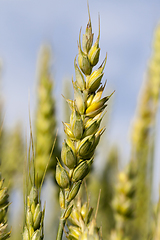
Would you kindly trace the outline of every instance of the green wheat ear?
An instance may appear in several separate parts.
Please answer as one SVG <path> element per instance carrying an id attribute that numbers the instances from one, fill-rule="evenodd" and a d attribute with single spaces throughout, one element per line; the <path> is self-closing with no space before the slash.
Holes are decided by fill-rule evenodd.
<path id="1" fill-rule="evenodd" d="M 70 121 L 69 123 L 63 123 L 64 127 L 64 132 L 67 134 L 63 144 L 61 154 L 61 160 L 58 160 L 56 171 L 56 179 L 58 184 L 61 189 L 60 194 L 61 217 L 57 236 L 57 240 L 62 239 L 63 229 L 67 218 L 72 211 L 72 202 L 78 193 L 83 180 L 90 171 L 93 162 L 95 150 L 105 129 L 100 127 L 100 124 L 103 117 L 103 112 L 107 105 L 107 102 L 112 94 L 109 96 L 101 98 L 104 88 L 101 82 L 104 73 L 103 71 L 106 64 L 107 54 L 104 60 L 97 70 L 92 71 L 93 67 L 96 66 L 99 60 L 100 50 L 99 44 L 100 32 L 100 23 L 99 26 L 99 31 L 97 39 L 93 45 L 93 37 L 90 13 L 89 14 L 89 19 L 85 33 L 82 38 L 82 45 L 81 42 L 81 30 L 80 30 L 78 46 L 78 57 L 75 58 L 74 63 L 76 80 L 72 81 L 74 92 L 74 100 L 66 99 L 71 110 Z"/>
<path id="2" fill-rule="evenodd" d="M 38 189 L 34 186 L 33 185 L 28 196 L 27 197 L 27 201 L 25 213 L 26 214 L 25 219 L 25 224 L 23 232 L 23 240 L 31 240 L 36 239 L 34 240 L 39 240 L 43 239 L 43 224 L 45 208 L 42 211 L 41 208 L 41 203 L 39 199 L 39 194 Z"/>
<path id="3" fill-rule="evenodd" d="M 51 61 L 51 49 L 47 46 L 42 46 L 41 48 L 39 60 L 38 76 L 37 89 L 37 107 L 36 111 L 35 130 L 35 144 L 36 148 L 35 161 L 35 173 L 37 177 L 36 181 L 37 181 L 36 185 L 40 187 L 48 160 L 49 164 L 47 171 L 53 172 L 53 175 L 55 175 L 56 160 L 55 156 L 60 157 L 60 150 L 58 146 L 58 138 L 56 135 L 56 126 L 55 105 L 55 101 L 52 95 L 53 93 L 53 80 L 50 69 Z M 52 151 L 53 144 L 55 140 L 56 137 L 56 142 L 54 145 L 54 151 Z"/>
<path id="4" fill-rule="evenodd" d="M 28 159 L 27 159 L 24 171 L 25 171 L 24 188 L 24 213 L 25 213 L 24 217 L 24 221 L 22 237 L 23 240 L 42 240 L 44 237 L 44 233 L 43 228 L 44 222 L 45 206 L 42 210 L 40 196 L 41 191 L 41 187 L 37 187 L 36 184 L 35 168 L 34 157 L 34 148 L 32 134 L 32 130 L 31 132 L 31 138 L 28 153 Z"/>
<path id="5" fill-rule="evenodd" d="M 0 240 L 4 240 L 10 237 L 11 232 L 12 231 L 8 232 L 8 226 L 6 216 L 7 218 L 7 214 L 9 203 L 10 205 L 9 200 L 8 187 L 4 187 L 3 185 L 4 183 L 4 179 L 1 178 L 1 172 L 0 175 Z M 2 126 L 0 126 L 0 138 L 1 136 L 2 130 Z"/>
<path id="6" fill-rule="evenodd" d="M 135 214 L 135 207 L 134 202 L 136 186 L 136 171 L 135 166 L 133 162 L 130 162 L 128 166 L 126 167 L 124 171 L 120 172 L 118 176 L 118 181 L 115 188 L 115 195 L 112 202 L 112 207 L 114 212 L 115 220 L 115 228 L 112 232 L 111 235 L 111 239 L 114 240 L 129 239 L 131 238 L 127 237 L 126 230 L 126 225 L 129 220 L 134 218 Z"/>
<path id="7" fill-rule="evenodd" d="M 6 218 L 7 213 L 9 204 L 9 198 L 8 189 L 7 187 L 3 187 L 4 181 L 4 179 L 1 179 L 1 175 L 0 178 L 0 240 L 4 240 L 10 237 L 11 231 L 9 233 L 7 229 L 8 226 Z"/>
<path id="8" fill-rule="evenodd" d="M 141 239 L 145 239 L 149 233 L 151 224 L 151 217 L 150 215 L 152 207 L 152 200 L 151 198 L 153 182 L 153 170 L 155 149 L 156 133 L 156 121 L 159 104 L 160 90 L 160 25 L 158 25 L 154 35 L 152 55 L 149 62 L 145 81 L 144 82 L 140 93 L 140 97 L 137 105 L 137 109 L 136 116 L 133 123 L 132 132 L 132 157 L 135 161 L 137 165 L 137 194 L 136 198 L 137 212 L 137 217 L 135 220 L 135 224 L 134 233 Z"/>

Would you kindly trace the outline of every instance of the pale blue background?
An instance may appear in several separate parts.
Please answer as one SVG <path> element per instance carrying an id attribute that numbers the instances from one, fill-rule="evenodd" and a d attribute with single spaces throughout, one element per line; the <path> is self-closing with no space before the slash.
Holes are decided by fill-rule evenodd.
<path id="1" fill-rule="evenodd" d="M 31 110 L 33 113 L 36 71 L 37 57 L 41 44 L 45 42 L 51 44 L 53 50 L 54 58 L 53 70 L 55 81 L 55 92 L 57 100 L 57 109 L 61 109 L 61 104 L 62 80 L 67 76 L 71 77 L 74 73 L 73 61 L 75 56 L 78 52 L 77 47 L 77 43 L 80 26 L 84 32 L 88 19 L 87 4 L 87 0 L 25 0 L 0 0 L 0 56 L 3 62 L 2 86 L 5 103 L 5 125 L 12 126 L 17 119 L 22 119 L 27 127 L 28 125 L 28 100 L 30 91 L 30 100 Z M 110 129 L 108 133 L 111 137 L 111 141 L 116 141 L 120 143 L 122 156 L 129 153 L 129 136 L 128 131 L 135 111 L 137 98 L 138 93 L 147 68 L 147 65 L 151 55 L 151 49 L 154 30 L 160 19 L 160 0 L 136 0 L 132 1 L 118 0 L 89 0 L 93 29 L 96 38 L 98 31 L 98 13 L 100 13 L 101 25 L 101 33 L 100 44 L 101 50 L 100 62 L 105 56 L 107 50 L 108 58 L 103 80 L 108 79 L 107 88 L 109 93 L 114 90 L 116 90 L 113 107 Z M 158 161 L 159 151 L 157 147 L 157 167 L 155 173 L 156 178 L 158 178 L 159 168 Z M 60 121 L 62 121 L 60 112 L 58 112 Z M 158 183 L 154 189 L 157 193 Z"/>

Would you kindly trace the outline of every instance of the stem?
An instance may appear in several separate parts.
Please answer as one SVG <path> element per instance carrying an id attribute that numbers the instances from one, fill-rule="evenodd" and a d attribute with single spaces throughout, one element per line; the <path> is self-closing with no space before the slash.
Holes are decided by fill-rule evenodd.
<path id="1" fill-rule="evenodd" d="M 59 220 L 59 225 L 58 229 L 57 236 L 56 240 L 62 240 L 63 232 L 63 231 L 65 224 L 66 220 L 64 219 L 62 219 L 62 218 L 64 211 L 63 211 L 61 215 L 60 222 Z"/>
<path id="2" fill-rule="evenodd" d="M 66 219 L 64 219 L 64 214 L 69 204 L 70 203 L 65 201 L 65 207 L 66 205 L 65 209 L 62 209 L 61 213 L 60 222 L 59 220 L 59 225 L 58 229 L 57 236 L 56 240 L 62 240 L 63 232 L 64 226 L 65 228 Z"/>

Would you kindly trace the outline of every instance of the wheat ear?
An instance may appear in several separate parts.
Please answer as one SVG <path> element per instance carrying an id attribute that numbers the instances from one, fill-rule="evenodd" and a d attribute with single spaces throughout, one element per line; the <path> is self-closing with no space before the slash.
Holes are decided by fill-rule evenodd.
<path id="1" fill-rule="evenodd" d="M 101 121 L 103 117 L 102 113 L 107 106 L 107 102 L 112 95 L 101 98 L 105 85 L 103 86 L 101 82 L 104 72 L 103 72 L 107 59 L 107 55 L 98 69 L 92 72 L 93 67 L 98 63 L 100 52 L 99 42 L 100 36 L 100 20 L 99 23 L 99 31 L 97 39 L 93 45 L 93 37 L 90 14 L 89 12 L 89 19 L 85 33 L 82 38 L 82 47 L 81 44 L 81 30 L 80 30 L 78 46 L 79 53 L 78 54 L 78 64 L 76 58 L 74 59 L 75 75 L 75 82 L 72 80 L 74 91 L 74 100 L 66 99 L 71 109 L 70 122 L 68 123 L 63 123 L 66 136 L 62 147 L 61 156 L 61 162 L 59 159 L 56 168 L 56 179 L 60 189 L 60 197 L 61 215 L 57 237 L 57 240 L 61 240 L 65 223 L 72 210 L 73 206 L 72 202 L 79 190 L 83 180 L 90 171 L 93 161 L 95 150 L 105 129 L 103 127 L 99 130 Z"/>

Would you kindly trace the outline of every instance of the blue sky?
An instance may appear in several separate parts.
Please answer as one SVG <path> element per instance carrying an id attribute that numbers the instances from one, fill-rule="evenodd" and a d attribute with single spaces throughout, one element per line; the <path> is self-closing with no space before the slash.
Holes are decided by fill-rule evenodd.
<path id="1" fill-rule="evenodd" d="M 3 63 L 2 82 L 1 84 L 5 101 L 5 125 L 12 126 L 19 118 L 27 125 L 28 123 L 28 100 L 30 91 L 30 103 L 32 113 L 34 108 L 35 94 L 34 95 L 35 85 L 37 58 L 40 47 L 43 43 L 48 43 L 52 46 L 53 56 L 53 73 L 55 81 L 55 92 L 57 100 L 62 99 L 61 95 L 62 91 L 62 80 L 67 77 L 71 78 L 74 73 L 73 63 L 75 56 L 78 52 L 77 43 L 80 28 L 82 25 L 82 32 L 84 32 L 88 19 L 87 4 L 87 0 L 61 0 L 57 1 L 53 0 L 0 0 L 0 57 Z M 160 0 L 137 0 L 133 1 L 117 0 L 90 0 L 89 3 L 93 29 L 96 38 L 98 31 L 98 13 L 100 13 L 101 31 L 100 44 L 101 50 L 100 63 L 104 58 L 107 51 L 108 57 L 103 80 L 107 79 L 107 92 L 115 91 L 112 115 L 109 133 L 114 142 L 121 140 L 122 149 L 128 149 L 129 140 L 128 131 L 135 111 L 138 93 L 147 67 L 148 61 L 151 55 L 151 50 L 154 31 L 160 19 Z M 61 108 L 61 101 L 57 101 L 57 109 Z M 59 119 L 63 120 L 59 111 Z"/>

